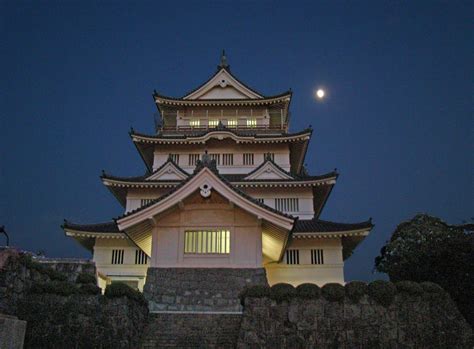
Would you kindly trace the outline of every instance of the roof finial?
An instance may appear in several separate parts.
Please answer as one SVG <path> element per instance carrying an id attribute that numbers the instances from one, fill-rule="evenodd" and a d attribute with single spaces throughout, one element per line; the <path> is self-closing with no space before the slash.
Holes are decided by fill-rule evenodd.
<path id="1" fill-rule="evenodd" d="M 225 50 L 222 50 L 221 58 L 220 59 L 220 63 L 217 68 L 219 69 L 217 70 L 223 69 L 230 70 L 230 66 L 227 62 L 227 58 L 225 54 Z"/>

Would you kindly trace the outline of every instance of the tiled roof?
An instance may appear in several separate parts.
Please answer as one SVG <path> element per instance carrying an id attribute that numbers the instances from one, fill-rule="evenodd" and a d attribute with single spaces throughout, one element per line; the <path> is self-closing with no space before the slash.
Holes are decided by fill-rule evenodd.
<path id="1" fill-rule="evenodd" d="M 111 221 L 107 222 L 91 224 L 79 224 L 73 223 L 65 220 L 61 227 L 64 229 L 68 229 L 78 231 L 90 232 L 101 233 L 115 233 L 120 232 L 115 221 Z"/>
<path id="2" fill-rule="evenodd" d="M 320 232 L 337 232 L 358 230 L 365 229 L 372 229 L 374 225 L 372 223 L 371 218 L 367 221 L 358 223 L 338 223 L 329 221 L 325 221 L 317 219 L 313 219 L 311 220 L 299 220 L 297 221 L 293 230 L 293 233 Z"/>

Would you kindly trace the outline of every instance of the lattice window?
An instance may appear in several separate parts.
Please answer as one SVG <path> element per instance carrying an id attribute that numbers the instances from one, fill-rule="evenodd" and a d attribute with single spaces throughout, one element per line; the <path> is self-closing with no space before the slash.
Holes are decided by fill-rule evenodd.
<path id="1" fill-rule="evenodd" d="M 275 201 L 275 209 L 276 209 L 282 212 L 298 212 L 299 210 L 299 199 L 297 198 L 276 198 Z"/>
<path id="2" fill-rule="evenodd" d="M 141 250 L 136 250 L 135 253 L 135 264 L 147 264 L 148 260 L 148 255 L 147 257 L 146 253 Z"/>
<path id="3" fill-rule="evenodd" d="M 219 120 L 217 119 L 210 119 L 208 123 L 208 124 L 210 128 L 213 127 L 217 127 L 219 123 Z"/>
<path id="4" fill-rule="evenodd" d="M 179 154 L 169 154 L 170 159 L 174 162 L 174 163 L 179 164 Z"/>
<path id="5" fill-rule="evenodd" d="M 222 154 L 222 164 L 225 166 L 232 166 L 233 164 L 233 154 Z"/>
<path id="6" fill-rule="evenodd" d="M 141 206 L 144 206 L 152 202 L 154 199 L 141 199 L 140 202 L 141 202 Z"/>
<path id="7" fill-rule="evenodd" d="M 246 120 L 247 126 L 248 127 L 255 128 L 257 125 L 257 120 L 254 118 L 250 118 L 252 119 L 248 119 Z"/>
<path id="8" fill-rule="evenodd" d="M 207 230 L 189 231 L 185 231 L 185 241 L 184 252 L 187 254 L 230 254 L 230 230 L 216 229 L 218 230 Z"/>
<path id="9" fill-rule="evenodd" d="M 311 264 L 324 264 L 324 254 L 322 249 L 312 249 L 311 252 Z"/>
<path id="10" fill-rule="evenodd" d="M 220 154 L 209 154 L 211 160 L 215 160 L 217 165 L 220 165 Z"/>
<path id="11" fill-rule="evenodd" d="M 243 165 L 253 165 L 254 163 L 254 154 L 252 153 L 244 153 L 243 156 Z"/>
<path id="12" fill-rule="evenodd" d="M 296 249 L 286 250 L 286 264 L 300 264 L 299 255 L 299 250 Z"/>
<path id="13" fill-rule="evenodd" d="M 122 249 L 116 249 L 112 250 L 112 255 L 111 264 L 123 264 L 124 262 L 124 250 Z"/>
<path id="14" fill-rule="evenodd" d="M 191 166 L 195 166 L 196 165 L 198 160 L 200 160 L 200 154 L 189 154 L 188 164 Z"/>
<path id="15" fill-rule="evenodd" d="M 200 119 L 191 119 L 189 122 L 190 127 L 199 127 L 200 125 Z"/>
<path id="16" fill-rule="evenodd" d="M 229 119 L 227 122 L 227 127 L 232 128 L 233 128 L 237 127 L 238 123 L 237 119 Z"/>

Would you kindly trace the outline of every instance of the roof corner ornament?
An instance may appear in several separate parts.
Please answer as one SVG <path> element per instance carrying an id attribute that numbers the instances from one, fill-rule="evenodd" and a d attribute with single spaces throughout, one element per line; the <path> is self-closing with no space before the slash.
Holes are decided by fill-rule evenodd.
<path id="1" fill-rule="evenodd" d="M 217 66 L 218 70 L 225 69 L 230 71 L 230 66 L 227 62 L 227 58 L 225 54 L 225 50 L 222 50 L 222 53 L 220 59 L 220 64 Z"/>
<path id="2" fill-rule="evenodd" d="M 198 172 L 205 167 L 209 168 L 212 172 L 218 173 L 216 160 L 211 159 L 211 156 L 209 155 L 207 150 L 206 149 L 204 155 L 203 153 L 202 159 L 197 161 L 196 164 L 196 169 L 195 167 L 194 173 Z"/>
<path id="3" fill-rule="evenodd" d="M 207 198 L 211 195 L 211 192 L 212 186 L 206 182 L 200 186 L 200 193 L 202 197 Z"/>

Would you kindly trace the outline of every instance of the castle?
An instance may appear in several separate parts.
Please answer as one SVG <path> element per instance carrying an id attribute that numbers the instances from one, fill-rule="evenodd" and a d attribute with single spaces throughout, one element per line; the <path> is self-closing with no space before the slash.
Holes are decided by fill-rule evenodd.
<path id="1" fill-rule="evenodd" d="M 155 133 L 150 135 L 131 131 L 130 136 L 147 169 L 145 176 L 121 177 L 103 173 L 100 179 L 124 208 L 124 214 L 109 222 L 93 224 L 79 224 L 66 221 L 63 226 L 66 235 L 72 237 L 91 252 L 98 271 L 99 286 L 104 289 L 110 283 L 123 282 L 142 291 L 148 279 L 166 286 L 160 297 L 177 282 L 184 290 L 194 286 L 185 278 L 205 280 L 212 284 L 234 280 L 236 276 L 243 275 L 243 283 L 256 282 L 299 284 L 309 282 L 321 285 L 331 282 L 344 283 L 344 261 L 373 228 L 371 221 L 349 224 L 321 220 L 320 215 L 338 178 L 336 171 L 318 175 L 310 175 L 303 165 L 312 133 L 312 128 L 289 133 L 291 91 L 271 96 L 265 96 L 243 83 L 232 73 L 224 52 L 216 72 L 206 82 L 179 98 L 170 97 L 154 92 L 153 97 L 159 112 Z M 149 292 L 157 291 L 150 285 Z M 157 305 L 164 302 L 161 297 Z"/>

